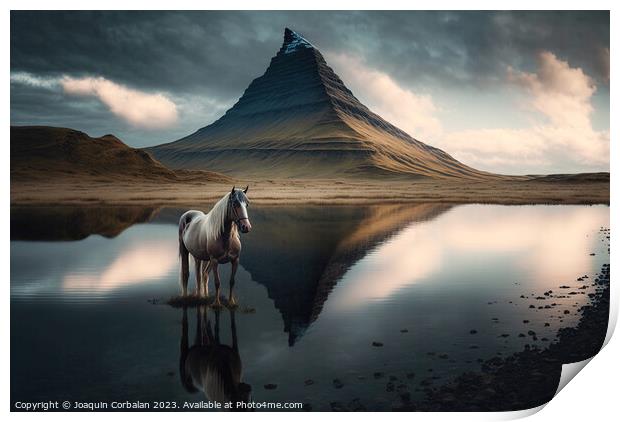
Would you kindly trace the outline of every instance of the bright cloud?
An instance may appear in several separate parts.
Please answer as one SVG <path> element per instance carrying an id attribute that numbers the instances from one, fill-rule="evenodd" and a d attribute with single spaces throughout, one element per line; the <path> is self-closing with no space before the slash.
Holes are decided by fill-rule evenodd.
<path id="1" fill-rule="evenodd" d="M 437 117 L 439 110 L 430 95 L 419 95 L 402 87 L 388 75 L 378 70 L 367 67 L 360 59 L 342 54 L 330 55 L 330 61 L 335 69 L 359 96 L 361 101 L 387 120 L 419 139 L 436 145 L 467 164 L 486 170 L 507 173 L 543 173 L 561 169 L 565 171 L 585 171 L 607 169 L 609 164 L 609 131 L 598 131 L 593 128 L 592 121 L 593 108 L 592 97 L 596 91 L 595 82 L 580 68 L 574 68 L 550 52 L 544 51 L 537 58 L 537 68 L 534 74 L 509 68 L 507 72 L 507 82 L 518 89 L 524 100 L 520 107 L 515 109 L 515 113 L 527 113 L 532 122 L 531 126 L 520 128 L 485 128 L 462 130 L 448 130 Z"/>
<path id="2" fill-rule="evenodd" d="M 596 131 L 592 125 L 591 117 L 593 112 L 592 97 L 596 91 L 594 81 L 579 68 L 573 68 L 550 52 L 539 53 L 536 73 L 526 73 L 508 67 L 508 81 L 522 90 L 525 95 L 524 110 L 534 115 L 535 121 L 532 127 L 521 129 L 486 129 L 462 131 L 447 133 L 439 143 L 456 157 L 472 165 L 491 170 L 506 169 L 539 169 L 540 174 L 547 168 L 583 168 L 588 169 L 609 167 L 609 131 Z"/>
<path id="3" fill-rule="evenodd" d="M 161 94 L 145 93 L 116 83 L 101 77 L 74 78 L 65 76 L 60 82 L 64 92 L 70 95 L 89 96 L 95 97 L 108 107 L 112 113 L 135 126 L 147 129 L 159 129 L 169 127 L 175 123 L 178 118 L 177 107 L 174 102 Z"/>
<path id="4" fill-rule="evenodd" d="M 593 80 L 584 73 L 581 68 L 571 68 L 567 62 L 560 60 L 553 54 L 549 52 L 541 52 L 538 58 L 538 68 L 537 73 L 520 72 L 508 67 L 508 80 L 524 88 L 532 99 L 528 106 L 542 115 L 547 117 L 553 126 L 582 128 L 591 126 L 590 119 L 593 109 L 590 99 L 596 90 Z"/>
<path id="5" fill-rule="evenodd" d="M 411 134 L 422 139 L 434 136 L 441 131 L 441 124 L 436 115 L 438 111 L 430 95 L 418 95 L 398 85 L 388 74 L 368 67 L 359 58 L 345 54 L 328 54 L 329 62 L 335 70 L 359 97 L 360 101 L 368 106 L 375 112 L 388 121 L 394 123 L 400 128 Z"/>

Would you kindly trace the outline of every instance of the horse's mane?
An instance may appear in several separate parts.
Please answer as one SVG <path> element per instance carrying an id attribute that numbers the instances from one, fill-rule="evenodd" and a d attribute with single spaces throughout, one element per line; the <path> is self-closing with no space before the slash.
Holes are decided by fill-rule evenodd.
<path id="1" fill-rule="evenodd" d="M 207 234 L 207 242 L 210 243 L 215 241 L 223 231 L 228 208 L 228 204 L 230 193 L 230 191 L 220 199 L 206 216 L 205 227 Z"/>

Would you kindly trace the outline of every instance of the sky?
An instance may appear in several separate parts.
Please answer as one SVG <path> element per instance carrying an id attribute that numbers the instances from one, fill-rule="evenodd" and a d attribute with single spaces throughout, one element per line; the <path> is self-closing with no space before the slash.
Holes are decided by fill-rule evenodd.
<path id="1" fill-rule="evenodd" d="M 295 29 L 321 51 L 330 66 L 365 105 L 418 140 L 440 148 L 467 164 L 482 170 L 511 174 L 534 174 L 597 171 L 609 171 L 609 61 L 610 31 L 609 12 L 559 11 L 509 12 L 426 12 L 414 11 L 378 12 L 262 11 L 242 12 L 110 12 L 11 11 L 11 125 L 48 125 L 74 128 L 95 136 L 112 133 L 134 148 L 174 141 L 212 123 L 237 101 L 251 81 L 263 73 L 282 44 L 284 27 Z"/>

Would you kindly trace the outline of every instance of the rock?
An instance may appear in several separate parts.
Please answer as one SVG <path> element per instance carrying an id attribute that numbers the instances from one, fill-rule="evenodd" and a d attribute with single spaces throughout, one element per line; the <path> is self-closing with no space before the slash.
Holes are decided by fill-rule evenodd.
<path id="1" fill-rule="evenodd" d="M 273 390 L 277 388 L 277 384 L 268 383 L 270 384 L 265 384 L 264 387 L 266 390 Z"/>
<path id="2" fill-rule="evenodd" d="M 527 320 L 523 320 L 524 325 L 525 324 L 527 324 L 531 321 Z"/>
<path id="3" fill-rule="evenodd" d="M 373 376 L 375 379 L 379 379 L 383 377 L 385 375 L 381 372 L 375 372 L 373 375 Z"/>
<path id="4" fill-rule="evenodd" d="M 564 310 L 564 312 L 562 313 L 566 314 L 570 314 L 570 311 L 568 310 Z"/>
<path id="5" fill-rule="evenodd" d="M 477 330 L 473 329 L 471 331 L 470 329 L 470 334 L 473 334 L 471 335 L 476 334 L 477 334 Z"/>
<path id="6" fill-rule="evenodd" d="M 408 333 L 408 329 L 401 329 L 400 332 L 403 333 Z"/>
<path id="7" fill-rule="evenodd" d="M 547 327 L 551 325 L 549 323 L 545 323 L 544 326 Z"/>
<path id="8" fill-rule="evenodd" d="M 372 344 L 372 346 L 377 347 L 383 347 L 383 343 L 381 342 L 373 341 Z"/>

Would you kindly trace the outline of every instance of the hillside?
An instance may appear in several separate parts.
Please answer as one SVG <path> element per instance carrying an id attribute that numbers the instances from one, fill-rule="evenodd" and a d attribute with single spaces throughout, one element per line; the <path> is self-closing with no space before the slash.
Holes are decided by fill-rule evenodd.
<path id="1" fill-rule="evenodd" d="M 173 181 L 183 179 L 204 178 L 204 180 L 228 180 L 224 176 L 211 172 L 175 172 L 154 159 L 150 154 L 142 150 L 129 147 L 113 135 L 107 135 L 97 138 L 93 138 L 82 132 L 66 128 L 39 126 L 11 126 L 10 146 L 11 145 L 11 181 L 30 181 L 39 180 L 50 182 L 68 179 L 127 180 L 127 178 L 138 180 L 160 180 Z"/>

